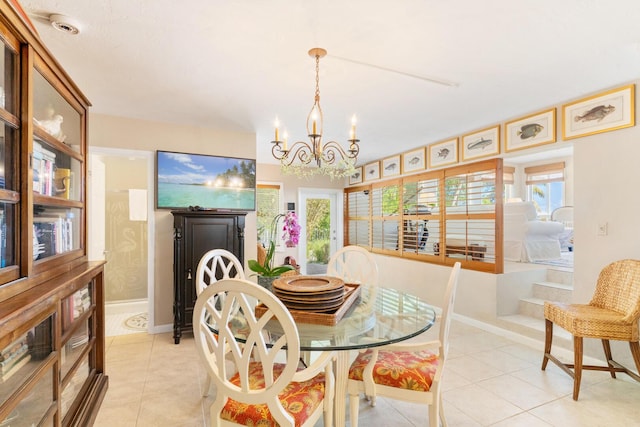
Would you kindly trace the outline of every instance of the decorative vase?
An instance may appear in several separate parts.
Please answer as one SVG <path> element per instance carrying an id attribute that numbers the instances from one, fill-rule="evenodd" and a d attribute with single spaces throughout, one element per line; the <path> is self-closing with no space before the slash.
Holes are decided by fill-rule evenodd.
<path id="1" fill-rule="evenodd" d="M 271 292 L 273 292 L 272 285 L 272 284 L 274 280 L 279 278 L 279 276 L 258 276 L 258 284 L 266 289 Z"/>

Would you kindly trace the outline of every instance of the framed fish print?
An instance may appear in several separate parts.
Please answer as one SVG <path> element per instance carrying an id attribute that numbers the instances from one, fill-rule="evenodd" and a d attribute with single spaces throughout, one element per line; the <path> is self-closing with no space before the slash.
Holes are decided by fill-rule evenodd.
<path id="1" fill-rule="evenodd" d="M 563 136 L 564 140 L 635 126 L 634 100 L 635 84 L 625 86 L 614 89 L 564 105 L 563 106 Z"/>
<path id="2" fill-rule="evenodd" d="M 500 125 L 499 125 L 471 133 L 463 136 L 461 143 L 462 160 L 464 161 L 495 155 L 500 153 Z"/>
<path id="3" fill-rule="evenodd" d="M 537 146 L 556 142 L 556 108 L 537 113 L 509 122 L 505 123 L 505 151 L 510 152 Z"/>
<path id="4" fill-rule="evenodd" d="M 389 157 L 382 160 L 382 177 L 390 177 L 395 176 L 400 174 L 400 155 L 394 155 L 396 156 Z"/>
<path id="5" fill-rule="evenodd" d="M 402 155 L 402 173 L 407 173 L 415 171 L 424 170 L 426 166 L 425 159 L 425 148 L 421 146 L 421 148 L 407 152 Z"/>
<path id="6" fill-rule="evenodd" d="M 376 180 L 380 178 L 380 163 L 381 162 L 377 161 L 365 165 L 364 170 L 364 175 L 363 177 L 364 181 L 369 181 Z"/>
<path id="7" fill-rule="evenodd" d="M 454 164 L 458 162 L 458 137 L 453 139 L 433 144 L 427 147 L 428 153 L 429 169 Z"/>
<path id="8" fill-rule="evenodd" d="M 349 176 L 349 185 L 353 185 L 357 184 L 362 183 L 363 177 L 362 178 L 363 172 L 362 174 L 363 170 L 362 166 L 360 166 L 355 168 L 355 170 L 353 174 Z"/>

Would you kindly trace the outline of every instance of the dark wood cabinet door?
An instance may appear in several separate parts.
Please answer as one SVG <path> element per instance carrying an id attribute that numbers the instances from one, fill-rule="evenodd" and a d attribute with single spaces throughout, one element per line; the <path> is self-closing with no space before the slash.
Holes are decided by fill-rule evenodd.
<path id="1" fill-rule="evenodd" d="M 218 248 L 225 249 L 233 253 L 244 264 L 244 220 L 246 213 L 228 214 L 218 214 L 209 212 L 173 211 L 174 220 L 174 342 L 179 343 L 183 331 L 191 331 L 193 310 L 197 296 L 195 288 L 195 276 L 198 264 L 203 255 L 209 250 Z"/>

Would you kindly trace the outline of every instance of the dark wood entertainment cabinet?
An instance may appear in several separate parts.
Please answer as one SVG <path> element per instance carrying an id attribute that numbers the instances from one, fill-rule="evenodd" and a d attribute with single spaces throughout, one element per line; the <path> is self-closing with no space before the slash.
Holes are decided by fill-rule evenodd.
<path id="1" fill-rule="evenodd" d="M 231 252 L 244 264 L 244 232 L 246 212 L 227 212 L 187 210 L 175 210 L 171 212 L 174 217 L 174 303 L 173 307 L 174 319 L 174 344 L 179 344 L 183 331 L 192 331 L 192 315 L 197 295 L 194 280 L 198 264 L 202 256 L 211 249 L 225 249 Z"/>

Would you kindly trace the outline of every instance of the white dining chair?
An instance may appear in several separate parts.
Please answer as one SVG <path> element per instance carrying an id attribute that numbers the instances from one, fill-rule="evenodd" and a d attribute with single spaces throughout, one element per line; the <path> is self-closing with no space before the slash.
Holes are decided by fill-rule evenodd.
<path id="1" fill-rule="evenodd" d="M 450 323 L 461 264 L 457 261 L 452 269 L 445 291 L 438 339 L 427 342 L 416 342 L 398 343 L 366 350 L 358 355 L 349 370 L 349 377 L 347 384 L 350 403 L 350 414 L 351 426 L 358 426 L 359 404 L 359 394 L 364 393 L 370 401 L 371 405 L 375 406 L 377 396 L 384 396 L 388 398 L 417 403 L 423 403 L 429 406 L 429 426 L 437 427 L 439 418 L 443 426 L 447 425 L 442 408 L 441 381 L 447 354 Z"/>
<path id="2" fill-rule="evenodd" d="M 354 245 L 349 245 L 338 250 L 329 260 L 327 266 L 327 274 L 331 276 L 339 277 L 347 283 L 352 283 L 365 284 L 368 286 L 378 286 L 379 274 L 377 265 L 371 253 L 362 247 Z"/>
<path id="3" fill-rule="evenodd" d="M 297 327 L 290 313 L 280 300 L 267 290 L 247 280 L 239 279 L 223 279 L 207 287 L 198 297 L 193 314 L 193 327 L 197 350 L 216 386 L 216 395 L 210 410 L 212 426 L 265 425 L 296 426 L 314 426 L 322 416 L 325 426 L 332 426 L 335 382 L 332 367 L 335 354 L 331 352 L 323 352 L 308 368 L 298 369 L 300 343 Z M 256 319 L 253 300 L 266 305 L 267 311 Z M 275 327 L 283 333 L 273 342 L 267 342 L 275 336 L 265 332 L 264 327 L 268 323 L 271 330 Z M 230 325 L 242 325 L 243 335 L 239 343 Z M 212 322 L 219 327 L 211 329 Z M 234 366 L 228 367 L 230 361 Z"/>
<path id="4" fill-rule="evenodd" d="M 227 250 L 223 249 L 212 249 L 205 253 L 199 261 L 196 272 L 196 292 L 198 296 L 208 285 L 225 278 L 236 278 L 245 279 L 244 270 L 242 264 L 234 254 Z"/>
<path id="5" fill-rule="evenodd" d="M 243 268 L 241 263 L 235 255 L 229 251 L 224 249 L 213 249 L 206 252 L 200 260 L 197 267 L 195 284 L 196 288 L 196 294 L 200 295 L 207 287 L 221 279 L 234 278 L 244 279 L 245 277 Z M 208 396 L 211 384 L 211 380 L 207 376 L 203 393 L 203 396 Z M 224 299 L 224 294 L 219 297 Z"/>

